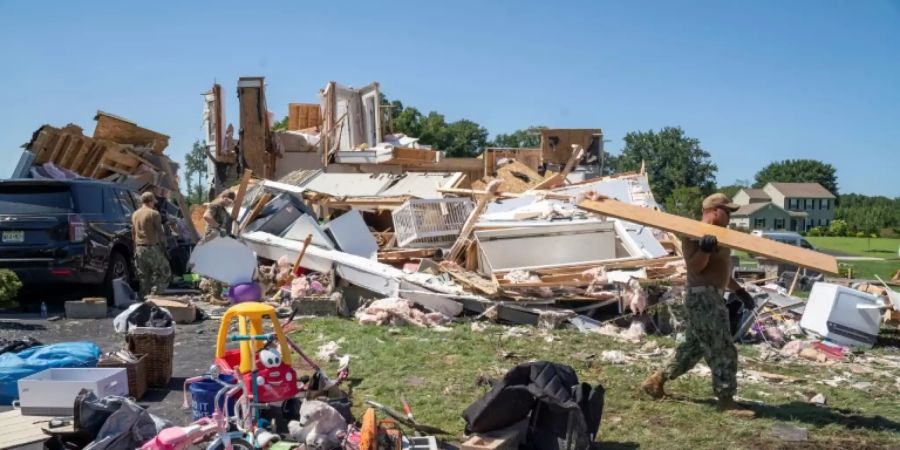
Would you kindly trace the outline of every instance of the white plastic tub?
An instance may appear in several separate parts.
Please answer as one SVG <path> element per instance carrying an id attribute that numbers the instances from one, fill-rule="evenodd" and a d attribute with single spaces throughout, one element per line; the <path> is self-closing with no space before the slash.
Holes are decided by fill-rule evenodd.
<path id="1" fill-rule="evenodd" d="M 72 416 L 74 407 L 74 400 L 81 389 L 88 389 L 92 391 L 99 397 L 110 395 L 128 396 L 128 384 L 126 368 L 51 368 L 18 380 L 19 401 L 23 415 Z"/>
<path id="2" fill-rule="evenodd" d="M 835 284 L 819 282 L 813 285 L 800 324 L 802 328 L 815 334 L 841 345 L 871 348 L 876 341 L 882 320 L 881 301 L 873 295 Z"/>

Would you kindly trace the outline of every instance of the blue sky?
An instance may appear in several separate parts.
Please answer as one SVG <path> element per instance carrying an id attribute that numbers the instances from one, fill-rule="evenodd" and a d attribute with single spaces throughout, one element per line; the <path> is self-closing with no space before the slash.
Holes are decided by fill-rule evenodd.
<path id="1" fill-rule="evenodd" d="M 624 133 L 676 125 L 700 140 L 717 165 L 720 185 L 750 178 L 769 161 L 791 158 L 818 158 L 837 167 L 840 191 L 900 197 L 900 1 L 766 1 L 550 2 L 276 2 L 130 2 L 0 1 L 0 152 L 0 176 L 8 176 L 18 158 L 19 148 L 42 123 L 61 126 L 72 121 L 92 133 L 94 112 L 100 108 L 172 136 L 168 153 L 180 162 L 193 141 L 201 137 L 201 94 L 217 79 L 226 91 L 227 118 L 237 126 L 235 85 L 238 76 L 266 76 L 268 106 L 280 119 L 291 102 L 315 102 L 317 90 L 330 80 L 357 86 L 378 80 L 386 94 L 425 111 L 438 110 L 450 120 L 468 118 L 485 126 L 493 135 L 537 124 L 563 128 L 602 127 L 614 154 L 621 148 Z"/>

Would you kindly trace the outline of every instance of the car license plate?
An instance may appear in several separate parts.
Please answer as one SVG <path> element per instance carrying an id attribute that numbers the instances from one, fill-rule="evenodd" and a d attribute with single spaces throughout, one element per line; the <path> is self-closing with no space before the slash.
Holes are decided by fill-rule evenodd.
<path id="1" fill-rule="evenodd" d="M 24 243 L 24 231 L 2 231 L 2 243 Z"/>

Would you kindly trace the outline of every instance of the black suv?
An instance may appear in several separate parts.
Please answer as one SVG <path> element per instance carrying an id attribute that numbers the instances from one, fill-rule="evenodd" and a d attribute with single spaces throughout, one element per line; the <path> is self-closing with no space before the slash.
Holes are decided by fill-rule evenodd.
<path id="1" fill-rule="evenodd" d="M 0 267 L 14 271 L 26 286 L 65 283 L 103 285 L 109 291 L 113 279 L 124 277 L 133 283 L 134 278 L 131 216 L 139 202 L 135 193 L 116 184 L 89 180 L 0 180 Z"/>

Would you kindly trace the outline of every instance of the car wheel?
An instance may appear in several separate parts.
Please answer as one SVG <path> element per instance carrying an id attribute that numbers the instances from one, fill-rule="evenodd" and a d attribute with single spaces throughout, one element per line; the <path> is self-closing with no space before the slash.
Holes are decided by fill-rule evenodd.
<path id="1" fill-rule="evenodd" d="M 107 269 L 106 277 L 103 288 L 106 294 L 108 304 L 114 304 L 114 297 L 113 280 L 120 278 L 124 278 L 129 284 L 132 279 L 131 267 L 127 258 L 121 251 L 116 250 L 111 253 Z"/>

